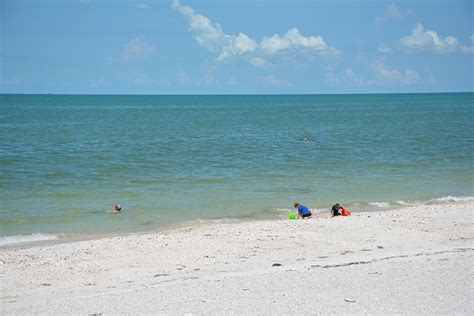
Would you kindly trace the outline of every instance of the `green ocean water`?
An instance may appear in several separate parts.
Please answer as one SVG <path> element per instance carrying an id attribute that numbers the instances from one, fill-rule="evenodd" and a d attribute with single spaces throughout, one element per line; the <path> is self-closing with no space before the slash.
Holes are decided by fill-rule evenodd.
<path id="1" fill-rule="evenodd" d="M 20 235 L 37 237 L 82 234 L 103 234 L 153 230 L 172 225 L 212 220 L 278 218 L 286 217 L 295 199 L 319 211 L 327 210 L 335 201 L 349 206 L 353 210 L 375 210 L 426 203 L 441 203 L 458 199 L 471 199 L 474 194 L 474 93 L 446 93 L 442 94 L 308 95 L 170 96 L 78 95 L 0 95 L 0 188 L 2 193 L 0 213 L 0 235 L 11 240 Z M 118 200 L 125 210 L 119 215 L 110 212 Z"/>

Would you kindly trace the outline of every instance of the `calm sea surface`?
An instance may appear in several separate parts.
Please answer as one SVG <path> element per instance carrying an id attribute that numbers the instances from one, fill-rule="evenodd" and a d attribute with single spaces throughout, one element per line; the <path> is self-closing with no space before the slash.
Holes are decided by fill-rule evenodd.
<path id="1" fill-rule="evenodd" d="M 327 210 L 335 201 L 349 206 L 353 210 L 377 210 L 421 203 L 434 203 L 474 196 L 474 93 L 449 94 L 210 96 L 174 96 L 0 95 L 0 187 L 1 193 L 0 236 L 32 235 L 48 238 L 57 234 L 101 234 L 149 230 L 187 222 L 241 218 L 285 218 L 295 199 L 319 211 Z M 125 210 L 119 215 L 110 212 L 118 200 Z"/>

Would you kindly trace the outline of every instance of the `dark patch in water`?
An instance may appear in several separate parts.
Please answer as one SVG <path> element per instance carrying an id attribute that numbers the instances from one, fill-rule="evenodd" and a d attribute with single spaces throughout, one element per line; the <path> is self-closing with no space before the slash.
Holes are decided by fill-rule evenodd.
<path id="1" fill-rule="evenodd" d="M 313 141 L 315 140 L 314 137 L 313 137 L 309 135 L 305 135 L 304 137 L 299 139 L 301 141 L 305 141 L 305 142 L 309 141 Z"/>
<path id="2" fill-rule="evenodd" d="M 147 222 L 142 222 L 138 223 L 138 225 L 145 226 L 150 225 L 154 223 L 153 221 L 145 221 Z"/>

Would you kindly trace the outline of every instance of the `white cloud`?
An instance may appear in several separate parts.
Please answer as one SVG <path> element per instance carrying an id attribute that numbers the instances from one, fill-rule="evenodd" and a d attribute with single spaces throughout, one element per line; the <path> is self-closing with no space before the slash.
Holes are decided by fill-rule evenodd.
<path id="1" fill-rule="evenodd" d="M 216 60 L 222 62 L 236 55 L 241 55 L 247 52 L 253 51 L 257 46 L 256 42 L 243 33 L 239 33 L 237 36 L 225 34 L 218 23 L 213 23 L 205 16 L 195 13 L 191 7 L 182 5 L 178 0 L 173 0 L 172 7 L 184 16 L 187 20 L 189 24 L 189 30 L 194 34 L 194 38 L 198 44 L 206 48 L 212 52 L 218 52 L 219 54 Z"/>
<path id="2" fill-rule="evenodd" d="M 172 0 L 172 7 L 184 16 L 187 20 L 189 24 L 189 29 L 194 35 L 195 40 L 202 46 L 205 47 L 211 51 L 217 50 L 225 46 L 228 41 L 230 36 L 223 33 L 221 26 L 217 23 L 213 24 L 208 18 L 200 14 L 196 14 L 192 8 L 188 6 L 182 6 L 179 0 Z"/>
<path id="3" fill-rule="evenodd" d="M 386 66 L 380 61 L 376 61 L 372 63 L 371 67 L 375 74 L 378 80 L 384 83 L 395 83 L 404 84 L 408 85 L 417 83 L 420 78 L 419 74 L 414 70 L 410 69 L 406 69 L 402 72 L 396 69 L 391 69 Z"/>
<path id="4" fill-rule="evenodd" d="M 155 52 L 155 48 L 151 44 L 147 43 L 142 37 L 137 37 L 132 39 L 124 45 L 123 51 L 123 55 L 126 60 L 137 59 L 143 59 L 150 56 Z"/>
<path id="5" fill-rule="evenodd" d="M 293 49 L 297 50 L 306 49 L 318 54 L 335 55 L 339 54 L 340 51 L 327 45 L 321 36 L 303 36 L 296 27 L 289 29 L 285 35 L 281 37 L 277 34 L 270 37 L 264 37 L 260 43 L 260 46 L 264 53 L 270 55 L 276 54 L 288 51 Z"/>
<path id="6" fill-rule="evenodd" d="M 220 24 L 211 22 L 208 18 L 202 15 L 198 14 L 189 6 L 182 5 L 179 0 L 172 0 L 172 7 L 184 16 L 189 24 L 189 29 L 192 33 L 197 43 L 212 52 L 217 54 L 216 61 L 223 62 L 237 56 L 243 56 L 245 60 L 256 67 L 267 67 L 272 64 L 266 59 L 273 55 L 286 53 L 297 54 L 303 50 L 317 55 L 328 56 L 340 55 L 340 51 L 335 48 L 328 46 L 320 36 L 303 36 L 296 27 L 291 29 L 282 37 L 276 34 L 270 37 L 265 37 L 259 42 L 258 42 L 242 32 L 237 35 L 232 35 L 224 33 Z"/>
<path id="7" fill-rule="evenodd" d="M 260 57 L 250 57 L 248 61 L 254 66 L 258 68 L 265 68 L 273 66 L 274 65 L 264 59 Z"/>
<path id="8" fill-rule="evenodd" d="M 347 69 L 343 70 L 343 78 L 347 81 L 357 86 L 370 86 L 375 85 L 376 81 L 374 80 L 366 80 L 361 77 L 356 75 L 353 71 L 352 69 Z"/>
<path id="9" fill-rule="evenodd" d="M 435 31 L 431 30 L 425 30 L 422 24 L 418 23 L 412 31 L 411 34 L 400 39 L 400 46 L 403 51 L 408 52 L 424 52 L 443 53 L 456 52 L 459 48 L 459 42 L 457 38 L 452 36 L 443 37 L 439 35 Z"/>
<path id="10" fill-rule="evenodd" d="M 229 36 L 228 38 L 229 40 L 227 44 L 222 47 L 222 53 L 217 57 L 217 61 L 221 62 L 232 57 L 232 56 L 245 54 L 244 53 L 253 51 L 257 47 L 257 43 L 253 40 L 243 33 L 240 33 L 236 36 Z"/>
<path id="11" fill-rule="evenodd" d="M 329 66 L 325 75 L 326 77 L 326 81 L 332 85 L 347 84 L 353 86 L 371 86 L 376 85 L 376 80 L 367 80 L 355 74 L 353 70 L 349 68 L 345 69 L 339 74 L 334 73 L 333 68 Z"/>
<path id="12" fill-rule="evenodd" d="M 391 20 L 399 20 L 404 18 L 413 14 L 413 10 L 409 9 L 408 9 L 404 11 L 400 10 L 400 8 L 393 3 L 390 3 L 386 8 L 386 13 L 384 16 L 376 17 L 375 19 L 376 23 L 382 23 Z"/>
<path id="13" fill-rule="evenodd" d="M 405 53 L 425 52 L 438 54 L 449 53 L 453 53 L 474 54 L 474 35 L 471 36 L 471 46 L 463 46 L 455 36 L 449 36 L 443 37 L 433 30 L 425 30 L 424 26 L 420 23 L 417 24 L 410 35 L 402 37 L 395 46 L 395 48 Z M 380 44 L 378 50 L 381 53 L 385 53 L 392 52 L 393 48 L 383 44 Z"/>
<path id="14" fill-rule="evenodd" d="M 397 19 L 401 18 L 403 15 L 400 11 L 400 9 L 393 3 L 391 3 L 391 4 L 387 6 L 387 10 L 389 14 L 390 17 Z"/>
<path id="15" fill-rule="evenodd" d="M 143 3 L 139 4 L 138 3 L 135 7 L 139 9 L 145 10 L 149 10 L 152 8 L 148 5 Z"/>
<path id="16" fill-rule="evenodd" d="M 142 61 L 153 55 L 155 53 L 155 49 L 153 45 L 149 44 L 146 40 L 140 37 L 133 38 L 123 45 L 121 56 L 117 58 L 109 58 L 108 61 L 114 63 L 123 63 L 135 61 Z"/>
<path id="17" fill-rule="evenodd" d="M 372 73 L 371 78 L 367 79 L 355 73 L 352 69 L 348 68 L 338 73 L 335 73 L 333 67 L 328 67 L 326 74 L 326 81 L 333 85 L 339 85 L 343 84 L 353 86 L 371 86 L 394 85 L 412 85 L 418 83 L 420 80 L 420 75 L 414 69 L 405 69 L 403 72 L 396 69 L 392 69 L 383 64 L 381 61 L 375 61 L 369 64 L 369 69 Z"/>
<path id="18" fill-rule="evenodd" d="M 265 86 L 270 87 L 293 87 L 293 84 L 289 81 L 284 79 L 280 79 L 275 76 L 274 74 L 270 74 L 270 75 L 260 78 L 261 83 Z"/>

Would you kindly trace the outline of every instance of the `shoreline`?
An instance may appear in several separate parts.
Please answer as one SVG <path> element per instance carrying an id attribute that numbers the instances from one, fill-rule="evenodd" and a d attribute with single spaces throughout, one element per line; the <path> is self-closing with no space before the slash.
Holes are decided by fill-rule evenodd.
<path id="1" fill-rule="evenodd" d="M 149 234 L 157 234 L 195 227 L 211 225 L 247 223 L 252 222 L 281 221 L 289 220 L 286 216 L 280 215 L 271 219 L 255 216 L 227 217 L 211 219 L 202 219 L 188 220 L 177 223 L 170 223 L 144 230 L 134 231 L 126 231 L 90 233 L 85 232 L 77 233 L 45 233 L 37 232 L 37 233 L 0 236 L 0 250 L 30 248 L 34 247 L 93 240 Z M 449 195 L 438 198 L 429 199 L 423 202 L 419 201 L 412 201 L 410 205 L 403 201 L 398 201 L 378 202 L 374 201 L 370 202 L 364 202 L 367 206 L 378 207 L 378 210 L 369 210 L 352 212 L 356 214 L 387 212 L 394 211 L 406 208 L 439 205 L 439 206 L 467 202 L 467 203 L 474 202 L 474 196 L 470 195 L 462 196 L 454 196 Z M 42 240 L 34 240 L 22 242 L 14 242 L 2 244 L 1 239 L 12 237 L 23 237 L 27 238 L 34 235 L 53 236 L 57 238 L 49 238 Z M 330 210 L 317 208 L 313 218 L 321 218 L 330 217 Z M 361 203 L 355 202 L 348 205 L 359 206 Z M 394 202 L 397 206 L 384 206 Z"/>
<path id="2" fill-rule="evenodd" d="M 427 205 L 380 212 L 355 213 L 350 217 L 325 218 L 292 221 L 286 220 L 209 224 L 178 228 L 163 232 L 131 235 L 24 248 L 2 249 L 0 261 L 3 281 L 1 287 L 2 313 L 9 314 L 40 313 L 50 314 L 91 313 L 186 313 L 311 314 L 315 312 L 336 313 L 456 313 L 473 314 L 474 308 L 470 301 L 474 293 L 472 284 L 474 255 L 472 226 L 474 213 L 474 200 L 436 205 Z M 309 299 L 302 298 L 299 293 L 306 293 Z"/>

